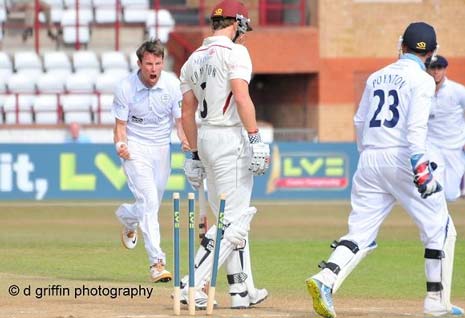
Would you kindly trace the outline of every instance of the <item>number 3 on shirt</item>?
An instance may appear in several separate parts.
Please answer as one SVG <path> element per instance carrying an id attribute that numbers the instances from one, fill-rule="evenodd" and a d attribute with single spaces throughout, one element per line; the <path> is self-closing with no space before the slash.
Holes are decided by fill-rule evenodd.
<path id="1" fill-rule="evenodd" d="M 384 119 L 383 124 L 386 128 L 391 128 L 395 127 L 398 122 L 399 118 L 399 112 L 397 108 L 399 104 L 399 99 L 398 94 L 396 90 L 390 90 L 388 93 L 388 99 L 392 96 L 392 103 L 388 105 L 390 110 L 392 114 L 392 118 L 390 120 Z M 381 127 L 381 119 L 377 119 L 378 116 L 382 109 L 385 104 L 386 99 L 384 90 L 379 89 L 374 91 L 374 96 L 377 96 L 379 99 L 378 105 L 373 117 L 370 121 L 369 127 Z"/>
<path id="2" fill-rule="evenodd" d="M 203 107 L 200 112 L 201 119 L 202 118 L 206 118 L 207 116 L 208 109 L 207 107 L 207 103 L 205 99 L 205 94 L 206 82 L 202 82 L 200 86 L 204 92 L 204 97 L 202 103 Z"/>

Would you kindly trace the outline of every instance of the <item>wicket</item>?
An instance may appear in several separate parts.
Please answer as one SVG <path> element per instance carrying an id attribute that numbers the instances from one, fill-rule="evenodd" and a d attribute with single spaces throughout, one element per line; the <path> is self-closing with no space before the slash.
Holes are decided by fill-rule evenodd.
<path id="1" fill-rule="evenodd" d="M 179 193 L 173 193 L 173 231 L 174 253 L 174 282 L 173 309 L 175 315 L 180 315 L 180 266 L 179 262 L 180 256 L 180 242 L 179 238 L 180 220 L 180 198 Z"/>
<path id="2" fill-rule="evenodd" d="M 216 235 L 215 246 L 214 250 L 212 271 L 209 290 L 208 289 L 207 315 L 211 315 L 213 311 L 215 295 L 216 284 L 218 268 L 218 264 L 220 251 L 221 240 L 223 235 L 224 225 L 225 196 L 223 193 L 220 197 L 220 204 L 218 216 L 217 230 Z"/>
<path id="3" fill-rule="evenodd" d="M 194 274 L 195 268 L 194 260 L 195 254 L 194 248 L 195 238 L 194 234 L 195 228 L 195 193 L 189 193 L 188 196 L 188 250 L 189 268 L 188 272 L 189 274 L 188 278 L 189 282 L 188 291 L 188 301 L 189 315 L 195 315 L 195 278 Z"/>
<path id="4" fill-rule="evenodd" d="M 196 308 L 195 303 L 195 252 L 194 248 L 195 242 L 195 193 L 188 193 L 188 253 L 189 263 L 188 286 L 188 303 L 189 315 L 195 315 Z M 173 193 L 173 231 L 174 253 L 174 282 L 173 309 L 175 315 L 180 315 L 181 310 L 180 305 L 181 296 L 180 283 L 180 197 L 179 193 Z M 218 270 L 218 260 L 220 249 L 220 245 L 223 233 L 224 223 L 225 195 L 220 195 L 220 204 L 218 216 L 218 226 L 213 257 L 213 262 L 210 287 L 208 292 L 207 315 L 211 315 L 213 310 L 217 274 Z"/>
<path id="5" fill-rule="evenodd" d="M 189 315 L 195 315 L 195 282 L 194 269 L 195 265 L 194 262 L 195 252 L 194 248 L 195 242 L 194 236 L 195 224 L 195 193 L 188 193 L 188 252 L 189 262 L 188 301 Z M 173 194 L 173 231 L 174 253 L 174 289 L 173 302 L 174 300 L 173 309 L 175 315 L 180 315 L 180 295 L 181 297 L 180 288 L 180 196 L 177 192 Z"/>

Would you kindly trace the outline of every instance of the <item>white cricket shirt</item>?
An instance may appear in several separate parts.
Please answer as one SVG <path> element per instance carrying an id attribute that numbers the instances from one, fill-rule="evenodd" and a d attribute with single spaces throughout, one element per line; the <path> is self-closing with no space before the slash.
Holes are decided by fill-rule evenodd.
<path id="1" fill-rule="evenodd" d="M 148 88 L 140 81 L 137 70 L 119 84 L 115 91 L 112 112 L 117 119 L 127 122 L 127 139 L 136 142 L 147 145 L 165 145 L 170 143 L 170 136 L 173 125 L 174 119 L 182 117 L 180 108 L 182 97 L 180 89 L 179 80 L 172 74 L 162 71 L 158 81 L 154 87 Z"/>
<path id="2" fill-rule="evenodd" d="M 355 125 L 357 132 L 359 150 L 370 148 L 380 149 L 385 148 L 404 147 L 409 149 L 410 155 L 426 152 L 426 144 L 427 124 L 435 87 L 435 83 L 432 77 L 425 72 L 423 62 L 413 54 L 404 54 L 399 60 L 370 75 L 367 82 L 358 110 L 354 118 Z"/>
<path id="3" fill-rule="evenodd" d="M 213 36 L 204 39 L 202 46 L 192 53 L 187 62 L 183 65 L 180 76 L 182 93 L 192 90 L 198 101 L 198 111 L 202 125 L 235 126 L 243 125 L 238 114 L 235 100 L 231 88 L 230 80 L 235 79 L 242 79 L 249 83 L 251 78 L 252 70 L 252 64 L 247 48 L 242 45 L 233 43 L 227 36 Z"/>
<path id="4" fill-rule="evenodd" d="M 465 120 L 464 116 L 465 106 L 465 86 L 446 78 L 434 96 L 428 124 L 428 141 L 440 148 L 454 149 L 461 148 L 465 145 Z"/>

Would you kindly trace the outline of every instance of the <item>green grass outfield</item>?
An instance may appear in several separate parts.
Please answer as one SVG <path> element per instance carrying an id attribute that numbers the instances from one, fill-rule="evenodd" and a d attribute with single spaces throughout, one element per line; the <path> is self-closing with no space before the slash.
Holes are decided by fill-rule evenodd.
<path id="1" fill-rule="evenodd" d="M 48 284 L 64 281 L 84 281 L 113 284 L 146 284 L 148 280 L 148 262 L 142 240 L 135 250 L 129 251 L 121 247 L 119 233 L 121 228 L 113 214 L 119 202 L 83 202 L 0 202 L 0 222 L 2 226 L 0 233 L 0 274 L 16 277 L 40 277 Z M 258 213 L 253 221 L 251 235 L 252 256 L 255 282 L 261 287 L 266 287 L 274 297 L 305 297 L 304 279 L 318 271 L 317 264 L 332 252 L 328 245 L 346 232 L 350 204 L 346 202 L 257 202 Z M 370 299 L 412 299 L 421 301 L 425 293 L 423 248 L 419 240 L 418 231 L 409 217 L 400 207 L 396 207 L 381 228 L 378 238 L 378 249 L 361 263 L 343 285 L 336 296 Z M 465 298 L 465 200 L 449 205 L 458 231 L 452 297 L 462 302 Z M 167 254 L 168 269 L 172 269 L 172 249 L 171 202 L 164 202 L 160 214 L 162 233 L 162 246 Z M 187 237 L 186 214 L 182 220 L 183 255 L 186 255 Z M 217 291 L 221 293 L 227 293 L 224 275 L 221 271 Z M 11 281 L 1 281 L 0 299 L 8 296 L 5 288 Z M 183 257 L 183 272 L 187 271 L 187 258 Z M 186 206 L 184 201 L 182 207 L 185 212 Z"/>

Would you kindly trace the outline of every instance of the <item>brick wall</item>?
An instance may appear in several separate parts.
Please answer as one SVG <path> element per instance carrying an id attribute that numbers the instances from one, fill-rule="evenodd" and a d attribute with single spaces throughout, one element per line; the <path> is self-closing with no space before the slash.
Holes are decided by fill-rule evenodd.
<path id="1" fill-rule="evenodd" d="M 253 31 L 247 34 L 245 45 L 248 49 L 253 63 L 253 73 L 264 74 L 316 73 L 318 69 L 319 58 L 318 53 L 318 30 L 313 27 L 304 27 L 300 28 L 288 27 L 274 27 L 262 28 L 258 27 Z M 182 48 L 175 39 L 180 38 L 189 43 L 195 48 L 201 45 L 202 39 L 212 34 L 211 28 L 205 27 L 203 28 L 178 28 L 172 35 L 168 43 L 168 51 L 178 54 Z M 181 59 L 175 62 L 174 70 L 178 73 L 185 59 Z"/>
<path id="2" fill-rule="evenodd" d="M 261 73 L 313 73 L 317 72 L 319 67 L 318 42 L 318 30 L 313 27 L 304 27 L 300 28 L 290 27 L 270 27 L 266 28 L 259 28 L 247 35 L 247 39 L 245 44 L 249 51 L 253 62 L 254 72 Z"/>
<path id="3" fill-rule="evenodd" d="M 362 92 L 366 78 L 372 72 L 396 60 L 397 56 L 396 47 L 398 39 L 408 24 L 417 21 L 425 21 L 435 26 L 440 47 L 440 54 L 445 55 L 450 61 L 448 72 L 450 78 L 465 84 L 465 23 L 465 3 L 461 0 L 451 0 L 443 1 L 433 0 L 413 1 L 405 3 L 393 2 L 394 3 L 364 2 L 353 0 L 331 0 L 318 2 L 319 31 L 320 77 L 319 85 L 318 118 L 319 136 L 321 141 L 343 141 L 354 140 L 352 119 Z"/>
<path id="4" fill-rule="evenodd" d="M 465 2 L 461 0 L 433 0 L 394 2 L 347 0 L 308 0 L 312 27 L 294 28 L 266 28 L 258 26 L 258 0 L 242 0 L 249 8 L 255 30 L 249 34 L 246 44 L 253 60 L 254 73 L 259 75 L 290 74 L 304 75 L 298 85 L 286 86 L 285 90 L 289 96 L 306 96 L 285 99 L 281 104 L 279 95 L 284 91 L 274 88 L 268 91 L 255 94 L 259 102 L 267 95 L 268 100 L 277 101 L 273 104 L 275 116 L 269 117 L 275 127 L 283 127 L 294 124 L 300 127 L 301 123 L 318 130 L 319 141 L 354 141 L 354 135 L 352 119 L 364 87 L 364 82 L 370 73 L 396 60 L 397 54 L 396 48 L 399 37 L 410 22 L 425 21 L 435 26 L 440 46 L 440 53 L 448 58 L 450 63 L 448 74 L 451 79 L 465 84 L 465 13 Z M 187 30 L 183 35 L 186 39 L 200 44 L 201 38 L 211 33 L 206 27 L 202 32 Z M 218 0 L 205 0 L 206 4 L 210 9 Z M 197 32 L 195 41 L 192 32 Z M 299 119 L 292 120 L 298 113 Z M 282 76 L 274 80 L 283 80 Z M 302 102 L 306 109 L 302 111 Z M 181 64 L 185 61 L 177 61 Z"/>
<path id="5" fill-rule="evenodd" d="M 444 1 L 434 0 L 413 1 L 402 3 L 398 2 L 384 3 L 378 1 L 368 2 L 362 2 L 354 0 L 331 0 L 327 1 L 319 1 L 320 55 L 324 57 L 353 57 L 357 56 L 378 57 L 387 57 L 396 55 L 396 45 L 399 37 L 410 22 L 419 21 L 424 21 L 435 26 L 442 53 L 448 56 L 465 56 L 465 19 L 465 4 L 463 0 L 448 0 Z"/>
<path id="6" fill-rule="evenodd" d="M 245 5 L 249 12 L 249 18 L 251 19 L 252 25 L 257 25 L 258 23 L 258 4 L 259 0 L 240 0 L 240 2 L 241 2 Z M 205 14 L 208 18 L 210 16 L 212 9 L 216 4 L 220 2 L 220 0 L 204 0 L 203 2 L 205 6 Z M 188 7 L 198 7 L 200 2 L 200 0 L 187 0 L 186 2 Z"/>
<path id="7" fill-rule="evenodd" d="M 355 134 L 352 120 L 354 115 L 354 103 L 340 103 L 328 105 L 326 104 L 319 104 L 318 109 L 318 140 L 321 142 L 335 142 L 333 141 L 347 142 L 354 141 Z"/>

